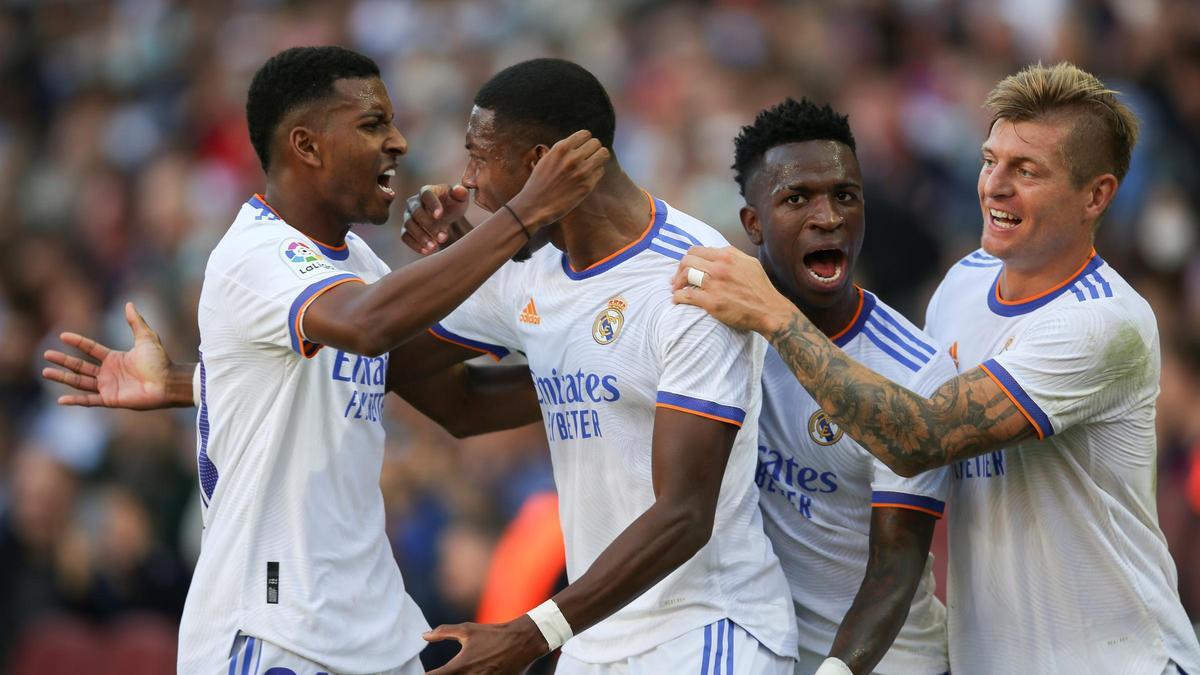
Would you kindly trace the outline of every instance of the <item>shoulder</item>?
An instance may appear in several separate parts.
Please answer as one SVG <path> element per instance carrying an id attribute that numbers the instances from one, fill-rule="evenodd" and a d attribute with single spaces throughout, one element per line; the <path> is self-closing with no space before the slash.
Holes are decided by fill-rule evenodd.
<path id="1" fill-rule="evenodd" d="M 1040 358 L 1054 359 L 1057 353 L 1070 353 L 1089 356 L 1107 362 L 1122 360 L 1136 363 L 1157 349 L 1157 324 L 1147 302 L 1136 294 L 1132 297 L 1124 295 L 1098 299 L 1090 302 L 1063 302 L 1043 308 L 1030 318 L 1016 342 L 1024 342 L 1033 353 Z"/>
<path id="2" fill-rule="evenodd" d="M 964 256 L 954 263 L 946 273 L 938 289 L 939 294 L 959 292 L 963 285 L 977 286 L 991 284 L 995 279 L 1003 266 L 1003 261 L 988 254 L 980 248 Z"/>
<path id="3" fill-rule="evenodd" d="M 723 235 L 713 227 L 694 217 L 671 206 L 663 200 L 655 199 L 655 219 L 650 236 L 648 251 L 678 262 L 691 246 L 722 247 L 730 245 Z"/>
<path id="4" fill-rule="evenodd" d="M 843 343 L 853 358 L 899 384 L 907 384 L 916 374 L 938 359 L 939 350 L 934 340 L 903 316 L 868 291 L 863 290 L 863 299 L 860 313 L 846 336 L 851 340 Z"/>
<path id="5" fill-rule="evenodd" d="M 375 252 L 367 242 L 360 236 L 352 232 L 348 232 L 346 236 L 346 243 L 348 247 L 352 258 L 360 258 L 368 263 L 367 264 L 375 269 L 380 276 L 388 274 L 391 270 L 390 266 L 381 258 Z"/>

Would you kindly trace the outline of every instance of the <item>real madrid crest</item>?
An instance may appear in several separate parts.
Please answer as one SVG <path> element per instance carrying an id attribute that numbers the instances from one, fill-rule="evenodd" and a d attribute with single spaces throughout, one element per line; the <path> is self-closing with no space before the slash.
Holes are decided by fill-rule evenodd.
<path id="1" fill-rule="evenodd" d="M 808 430 L 812 439 L 821 446 L 828 446 L 834 444 L 843 437 L 843 432 L 829 416 L 825 411 L 819 409 L 813 413 L 808 422 Z"/>
<path id="2" fill-rule="evenodd" d="M 627 306 L 626 301 L 619 296 L 609 300 L 607 307 L 597 314 L 593 324 L 592 336 L 597 343 L 604 345 L 614 342 L 619 336 L 624 324 L 624 317 L 623 312 Z"/>

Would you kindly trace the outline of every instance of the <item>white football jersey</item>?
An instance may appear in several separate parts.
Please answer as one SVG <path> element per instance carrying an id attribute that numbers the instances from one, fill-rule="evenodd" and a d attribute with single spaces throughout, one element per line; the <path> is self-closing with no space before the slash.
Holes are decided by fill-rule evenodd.
<path id="1" fill-rule="evenodd" d="M 801 648 L 815 653 L 828 654 L 838 629 L 861 584 L 867 562 L 872 507 L 909 508 L 940 518 L 944 512 L 945 469 L 933 470 L 908 479 L 895 474 L 841 430 L 811 397 L 775 350 L 769 349 L 765 361 L 756 480 L 766 531 L 783 566 L 795 603 Z M 859 308 L 849 325 L 832 339 L 848 356 L 897 383 L 926 396 L 957 375 L 953 361 L 945 350 L 936 350 L 931 339 L 872 294 L 859 289 Z M 936 675 L 947 671 L 945 609 L 935 597 L 931 554 L 904 626 L 875 672 Z"/>
<path id="2" fill-rule="evenodd" d="M 1003 301 L 997 290 L 1003 263 L 980 250 L 965 257 L 950 270 L 929 304 L 926 331 L 955 354 L 962 373 L 981 365 L 1038 432 L 1035 440 L 953 464 L 950 473 L 948 624 L 952 672 L 970 673 L 1161 673 L 1170 658 L 1187 672 L 1200 672 L 1200 647 L 1178 597 L 1176 569 L 1157 522 L 1155 408 L 1160 372 L 1159 335 L 1151 307 L 1096 253 L 1072 276 L 1044 294 L 1018 301 Z"/>
<path id="3" fill-rule="evenodd" d="M 563 252 L 547 245 L 525 263 L 509 263 L 432 331 L 442 338 L 502 357 L 511 349 L 526 354 L 543 413 L 558 492 L 569 579 L 577 580 L 610 543 L 654 502 L 651 454 L 656 407 L 665 407 L 741 426 L 723 477 L 711 540 L 696 555 L 627 606 L 565 643 L 564 651 L 579 660 L 596 663 L 620 661 L 722 618 L 732 619 L 773 652 L 790 658 L 796 651 L 794 618 L 786 582 L 763 531 L 753 480 L 764 341 L 753 334 L 732 331 L 696 307 L 672 304 L 670 282 L 684 253 L 691 245 L 727 246 L 716 230 L 654 199 L 654 217 L 639 240 L 583 271 L 572 270 Z"/>
<path id="4" fill-rule="evenodd" d="M 361 239 L 350 233 L 344 246 L 332 249 L 291 228 L 257 195 L 246 203 L 208 260 L 199 306 L 201 389 L 198 418 L 198 461 L 205 526 L 199 558 L 180 624 L 179 673 L 222 673 L 239 630 L 340 672 L 378 672 L 399 666 L 420 652 L 427 623 L 406 592 L 385 533 L 383 500 L 379 485 L 384 445 L 382 414 L 388 357 L 366 358 L 306 341 L 301 329 L 304 312 L 315 297 L 343 282 L 373 282 L 389 271 Z"/>

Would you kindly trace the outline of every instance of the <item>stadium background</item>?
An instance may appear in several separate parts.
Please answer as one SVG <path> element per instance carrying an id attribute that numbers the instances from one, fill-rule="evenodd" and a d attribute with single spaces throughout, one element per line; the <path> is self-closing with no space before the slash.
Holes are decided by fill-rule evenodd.
<path id="1" fill-rule="evenodd" d="M 613 95 L 618 114 L 616 151 L 626 170 L 656 195 L 714 225 L 744 244 L 736 216 L 740 201 L 731 176 L 732 136 L 758 109 L 789 95 L 830 102 L 850 115 L 866 177 L 869 228 L 860 281 L 921 324 L 924 302 L 945 269 L 978 242 L 979 217 L 974 186 L 987 119 L 979 104 L 995 81 L 1029 61 L 1070 59 L 1124 92 L 1144 124 L 1131 172 L 1100 232 L 1098 248 L 1155 306 L 1162 336 L 1163 370 L 1159 415 L 1159 516 L 1180 573 L 1180 591 L 1190 616 L 1200 621 L 1200 70 L 1200 6 L 1188 0 L 904 0 L 780 4 L 757 2 L 347 0 L 313 3 L 261 0 L 0 1 L 0 673 L 49 673 L 45 659 L 83 658 L 92 673 L 164 672 L 200 536 L 192 410 L 138 413 L 58 408 L 55 388 L 40 380 L 41 354 L 65 328 L 128 346 L 121 303 L 132 298 L 178 360 L 193 360 L 198 342 L 195 308 L 207 255 L 242 201 L 263 184 L 245 132 L 243 105 L 249 77 L 270 54 L 292 45 L 338 43 L 363 51 L 379 61 L 410 150 L 393 185 L 404 195 L 426 182 L 456 181 L 464 164 L 463 133 L 474 89 L 502 66 L 541 54 L 571 58 L 595 72 Z M 382 483 L 388 506 L 388 530 L 408 587 L 433 624 L 474 618 L 497 540 L 525 503 L 534 542 L 552 480 L 540 427 L 459 442 L 394 400 Z M 521 559 L 544 562 L 556 544 L 543 541 L 511 547 L 514 563 L 498 565 L 492 591 L 521 595 L 510 579 Z M 408 260 L 394 220 L 387 227 L 358 229 L 394 265 Z M 545 564 L 524 576 L 552 585 L 560 570 Z"/>

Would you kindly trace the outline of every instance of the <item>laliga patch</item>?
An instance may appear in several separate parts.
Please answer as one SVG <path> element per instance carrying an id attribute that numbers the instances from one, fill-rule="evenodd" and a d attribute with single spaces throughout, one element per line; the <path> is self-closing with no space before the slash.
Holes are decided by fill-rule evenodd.
<path id="1" fill-rule="evenodd" d="M 313 245 L 299 240 L 292 239 L 283 241 L 280 247 L 280 256 L 288 266 L 299 278 L 306 279 L 330 271 L 337 271 Z"/>

